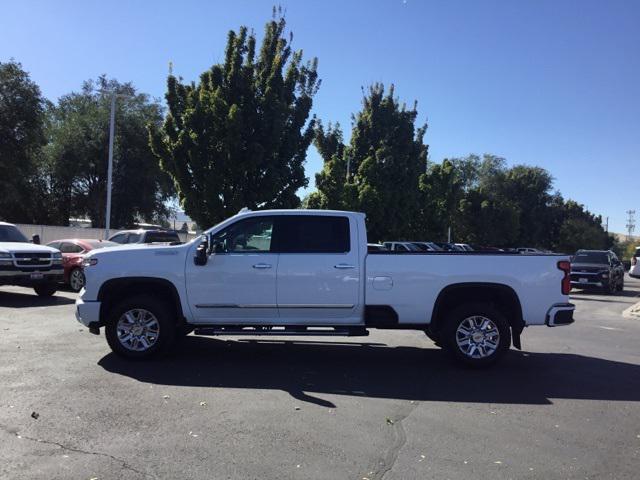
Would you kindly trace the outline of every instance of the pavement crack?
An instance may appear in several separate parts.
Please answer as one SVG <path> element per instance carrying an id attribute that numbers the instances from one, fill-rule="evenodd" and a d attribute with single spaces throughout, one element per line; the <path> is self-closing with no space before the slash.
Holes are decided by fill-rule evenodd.
<path id="1" fill-rule="evenodd" d="M 19 433 L 19 431 L 0 425 L 0 428 L 8 433 L 13 434 L 16 438 L 54 446 L 66 451 L 83 454 L 90 455 L 100 456 L 108 458 L 116 462 L 120 463 L 122 468 L 129 471 L 137 473 L 137 474 L 156 479 L 156 476 L 137 469 L 128 463 L 126 460 L 107 453 L 85 450 L 64 444 L 56 441 L 48 440 L 27 436 Z"/>
<path id="2" fill-rule="evenodd" d="M 400 452 L 406 443 L 406 433 L 402 422 L 407 419 L 420 403 L 415 402 L 401 409 L 394 417 L 390 418 L 393 428 L 394 434 L 394 438 L 391 444 L 378 464 L 377 469 L 367 476 L 370 480 L 382 480 L 389 471 L 391 471 L 397 460 Z"/>

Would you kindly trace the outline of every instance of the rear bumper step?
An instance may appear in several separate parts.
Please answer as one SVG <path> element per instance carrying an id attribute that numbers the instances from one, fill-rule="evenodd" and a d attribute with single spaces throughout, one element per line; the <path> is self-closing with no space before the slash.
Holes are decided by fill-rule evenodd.
<path id="1" fill-rule="evenodd" d="M 195 328 L 194 334 L 206 336 L 219 336 L 223 335 L 236 336 L 338 336 L 369 336 L 368 329 L 361 327 L 326 327 L 282 326 L 265 327 L 243 326 L 216 326 L 210 327 Z"/>

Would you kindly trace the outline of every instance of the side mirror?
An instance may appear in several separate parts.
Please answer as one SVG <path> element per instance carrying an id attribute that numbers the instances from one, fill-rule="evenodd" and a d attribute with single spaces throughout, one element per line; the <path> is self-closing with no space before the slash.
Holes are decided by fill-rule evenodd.
<path id="1" fill-rule="evenodd" d="M 194 256 L 194 264 L 198 266 L 204 266 L 207 262 L 208 257 L 209 245 L 208 239 L 206 235 L 202 235 L 202 241 L 198 247 L 197 246 L 196 252 Z"/>
<path id="2" fill-rule="evenodd" d="M 39 246 L 40 242 L 41 244 L 40 237 L 38 234 L 34 234 L 32 237 L 32 243 L 34 244 L 38 244 Z"/>

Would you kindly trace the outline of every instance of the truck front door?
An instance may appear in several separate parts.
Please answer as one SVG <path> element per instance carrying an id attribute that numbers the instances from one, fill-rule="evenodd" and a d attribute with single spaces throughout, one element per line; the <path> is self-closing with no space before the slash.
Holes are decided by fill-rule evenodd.
<path id="1" fill-rule="evenodd" d="M 212 251 L 205 265 L 195 265 L 193 261 L 188 261 L 186 271 L 187 294 L 191 310 L 198 323 L 255 323 L 262 318 L 270 323 L 278 318 L 276 298 L 276 275 L 279 255 L 273 252 L 271 243 L 274 223 L 274 216 L 256 216 L 237 221 L 211 237 Z"/>

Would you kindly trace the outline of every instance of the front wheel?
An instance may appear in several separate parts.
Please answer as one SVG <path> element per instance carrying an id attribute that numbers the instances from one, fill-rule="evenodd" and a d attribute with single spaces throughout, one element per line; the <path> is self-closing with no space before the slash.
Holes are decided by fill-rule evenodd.
<path id="1" fill-rule="evenodd" d="M 34 290 L 37 295 L 41 297 L 51 297 L 57 290 L 56 284 L 51 283 L 45 283 L 34 286 Z"/>
<path id="2" fill-rule="evenodd" d="M 85 284 L 85 276 L 81 268 L 74 268 L 71 272 L 69 276 L 69 285 L 71 289 L 75 292 L 79 292 L 83 288 Z"/>
<path id="3" fill-rule="evenodd" d="M 509 349 L 511 340 L 509 323 L 502 313 L 490 304 L 480 303 L 470 303 L 459 307 L 451 311 L 447 317 L 443 332 L 443 340 L 446 348 L 455 360 L 465 365 L 477 368 L 487 367 L 497 361 Z"/>
<path id="4" fill-rule="evenodd" d="M 117 304 L 108 314 L 105 332 L 108 343 L 114 353 L 127 358 L 136 359 L 146 359 L 166 353 L 173 346 L 176 335 L 176 329 L 175 320 L 170 313 L 173 309 L 166 302 L 154 296 L 144 294 L 134 296 L 124 300 Z"/>

